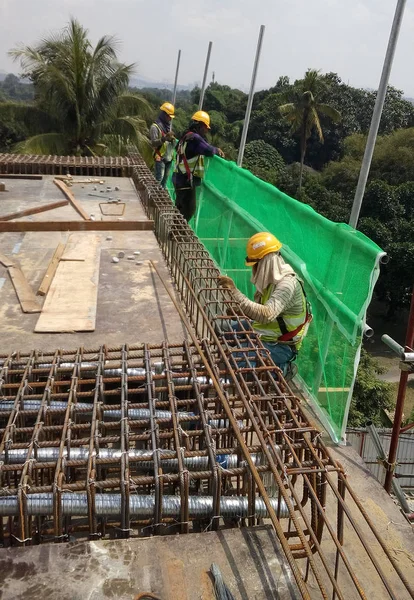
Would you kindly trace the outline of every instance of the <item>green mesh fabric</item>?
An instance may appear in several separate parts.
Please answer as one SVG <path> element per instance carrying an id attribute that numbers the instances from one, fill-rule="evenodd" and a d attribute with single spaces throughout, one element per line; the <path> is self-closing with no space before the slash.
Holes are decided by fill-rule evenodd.
<path id="1" fill-rule="evenodd" d="M 215 157 L 206 162 L 206 176 L 198 192 L 198 208 L 191 225 L 222 271 L 233 278 L 238 288 L 252 299 L 254 290 L 250 281 L 251 269 L 244 265 L 247 239 L 259 231 L 270 231 L 283 242 L 282 254 L 303 280 L 314 316 L 297 361 L 299 372 L 298 382 L 313 402 L 321 419 L 334 440 L 339 441 L 343 438 L 359 359 L 362 335 L 365 325 L 366 309 L 371 299 L 374 286 L 379 274 L 379 260 L 383 253 L 377 245 L 361 233 L 344 224 L 333 223 L 320 215 L 310 207 L 290 197 L 232 163 Z"/>

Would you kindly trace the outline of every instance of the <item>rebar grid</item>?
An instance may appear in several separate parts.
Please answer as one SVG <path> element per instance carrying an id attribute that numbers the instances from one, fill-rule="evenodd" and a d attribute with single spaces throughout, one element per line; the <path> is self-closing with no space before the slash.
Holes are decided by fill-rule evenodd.
<path id="1" fill-rule="evenodd" d="M 218 268 L 136 152 L 131 152 L 132 175 L 148 216 L 155 220 L 155 232 L 182 300 L 182 306 L 171 296 L 192 341 L 181 344 L 142 345 L 57 351 L 52 354 L 35 352 L 0 356 L 0 491 L 1 541 L 5 545 L 23 545 L 52 540 L 57 542 L 87 534 L 92 539 L 109 535 L 117 537 L 195 531 L 245 524 L 254 525 L 270 518 L 303 598 L 372 598 L 371 580 L 377 582 L 376 596 L 403 599 L 414 594 L 403 571 L 386 546 L 348 482 L 341 465 L 334 460 L 323 443 L 320 434 L 307 417 L 299 401 L 244 318 L 229 291 L 218 288 Z M 235 335 L 230 321 L 237 321 L 242 331 Z"/>
<path id="2" fill-rule="evenodd" d="M 386 596 L 397 598 L 400 594 L 393 585 L 414 597 L 413 588 L 386 545 L 350 485 L 340 464 L 333 460 L 320 438 L 320 434 L 310 423 L 280 372 L 274 365 L 259 339 L 246 323 L 243 314 L 229 291 L 218 287 L 219 271 L 209 255 L 170 200 L 168 194 L 157 185 L 138 153 L 129 152 L 134 164 L 133 177 L 148 216 L 155 221 L 155 232 L 170 269 L 185 310 L 197 335 L 205 340 L 205 355 L 208 359 L 212 343 L 227 371 L 227 377 L 234 382 L 236 394 L 242 403 L 253 429 L 252 435 L 259 441 L 271 473 L 260 475 L 254 464 L 249 464 L 252 479 L 251 488 L 257 488 L 266 504 L 266 492 L 259 483 L 268 478 L 286 503 L 289 513 L 289 531 L 280 531 L 279 514 L 273 515 L 269 505 L 268 512 L 303 596 L 310 597 L 307 584 L 312 578 L 316 581 L 320 597 L 345 598 L 358 597 L 367 597 L 357 576 L 359 564 L 352 564 L 352 558 L 358 545 L 374 576 L 378 576 Z M 231 418 L 234 408 L 224 389 L 220 392 L 218 386 L 220 379 L 217 373 L 216 389 L 248 464 L 248 448 L 243 446 L 238 423 Z M 278 397 L 285 398 L 285 415 L 274 413 L 273 400 L 263 382 L 277 389 Z M 306 566 L 299 575 L 291 559 L 305 562 Z M 287 464 L 275 450 L 289 448 Z M 237 321 L 240 332 L 234 333 L 231 321 Z M 184 323 L 187 319 L 181 308 L 176 306 Z M 197 341 L 188 326 L 188 332 L 197 346 Z M 290 412 L 292 400 L 298 413 Z M 329 511 L 335 515 L 332 523 L 328 518 Z M 251 381 L 255 384 L 255 395 L 251 393 Z M 367 564 L 361 576 L 366 580 Z M 310 515 L 305 511 L 310 506 Z M 302 441 L 304 446 L 296 448 Z M 291 430 L 293 420 L 296 426 Z"/>
<path id="3" fill-rule="evenodd" d="M 64 175 L 68 174 L 72 175 L 95 176 L 113 176 L 118 177 L 129 176 L 131 172 L 132 161 L 127 157 L 90 157 L 35 155 L 31 154 L 22 155 L 14 154 L 0 154 L 0 174 L 25 174 L 29 175 L 46 174 L 52 175 L 57 174 Z"/>

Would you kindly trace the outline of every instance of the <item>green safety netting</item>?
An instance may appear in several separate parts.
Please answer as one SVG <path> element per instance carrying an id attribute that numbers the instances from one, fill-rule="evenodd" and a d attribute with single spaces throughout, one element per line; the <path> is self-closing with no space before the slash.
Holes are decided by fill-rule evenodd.
<path id="1" fill-rule="evenodd" d="M 292 198 L 233 163 L 215 157 L 206 161 L 206 176 L 199 190 L 197 212 L 191 224 L 196 234 L 204 244 L 223 273 L 232 277 L 240 290 L 252 298 L 254 289 L 250 282 L 251 268 L 245 267 L 246 243 L 250 236 L 259 231 L 268 230 L 283 242 L 282 254 L 304 281 L 307 294 L 311 302 L 314 318 L 297 360 L 299 375 L 296 380 L 313 402 L 321 420 L 333 439 L 338 442 L 344 438 L 347 419 L 359 358 L 366 313 L 379 272 L 379 262 L 384 253 L 375 243 L 361 233 L 344 224 L 334 223 L 321 216 L 310 207 Z"/>

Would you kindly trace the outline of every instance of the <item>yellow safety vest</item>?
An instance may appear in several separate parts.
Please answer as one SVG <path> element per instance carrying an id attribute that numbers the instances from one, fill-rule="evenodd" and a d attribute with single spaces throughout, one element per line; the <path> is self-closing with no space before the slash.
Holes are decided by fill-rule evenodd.
<path id="1" fill-rule="evenodd" d="M 177 154 L 175 166 L 175 172 L 177 173 L 186 174 L 190 182 L 194 176 L 195 177 L 203 178 L 205 173 L 204 164 L 204 155 L 197 155 L 187 160 L 186 153 L 187 144 L 192 138 L 192 136 L 185 136 L 184 141 L 180 143 L 177 150 Z"/>
<path id="2" fill-rule="evenodd" d="M 295 347 L 298 351 L 307 332 L 312 317 L 310 305 L 307 300 L 302 286 L 302 304 L 303 308 L 300 314 L 294 314 L 284 313 L 272 322 L 267 324 L 263 324 L 258 322 L 253 322 L 253 328 L 260 336 L 263 342 L 287 344 Z M 260 300 L 260 304 L 265 305 L 270 298 L 274 289 L 274 284 L 270 284 L 263 293 Z M 293 337 L 289 336 L 289 332 L 297 331 Z M 283 337 L 287 337 L 287 340 L 283 340 Z"/>
<path id="3" fill-rule="evenodd" d="M 167 142 L 164 142 L 160 148 L 154 150 L 154 159 L 157 155 L 158 156 L 162 158 L 166 153 L 167 149 Z M 159 126 L 155 121 L 152 125 L 155 125 L 159 131 L 161 140 L 163 136 L 163 132 Z"/>

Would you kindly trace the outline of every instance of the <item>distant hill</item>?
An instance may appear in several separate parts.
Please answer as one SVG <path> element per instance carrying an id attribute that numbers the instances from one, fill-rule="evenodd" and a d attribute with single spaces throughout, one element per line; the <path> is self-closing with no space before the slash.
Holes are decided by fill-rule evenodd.
<path id="1" fill-rule="evenodd" d="M 148 88 L 169 89 L 173 89 L 173 83 L 165 81 L 157 81 L 144 77 L 140 76 L 138 77 L 132 77 L 130 80 L 130 86 L 141 89 L 142 88 Z M 177 85 L 177 90 L 191 90 L 197 84 L 193 83 L 188 85 Z"/>

